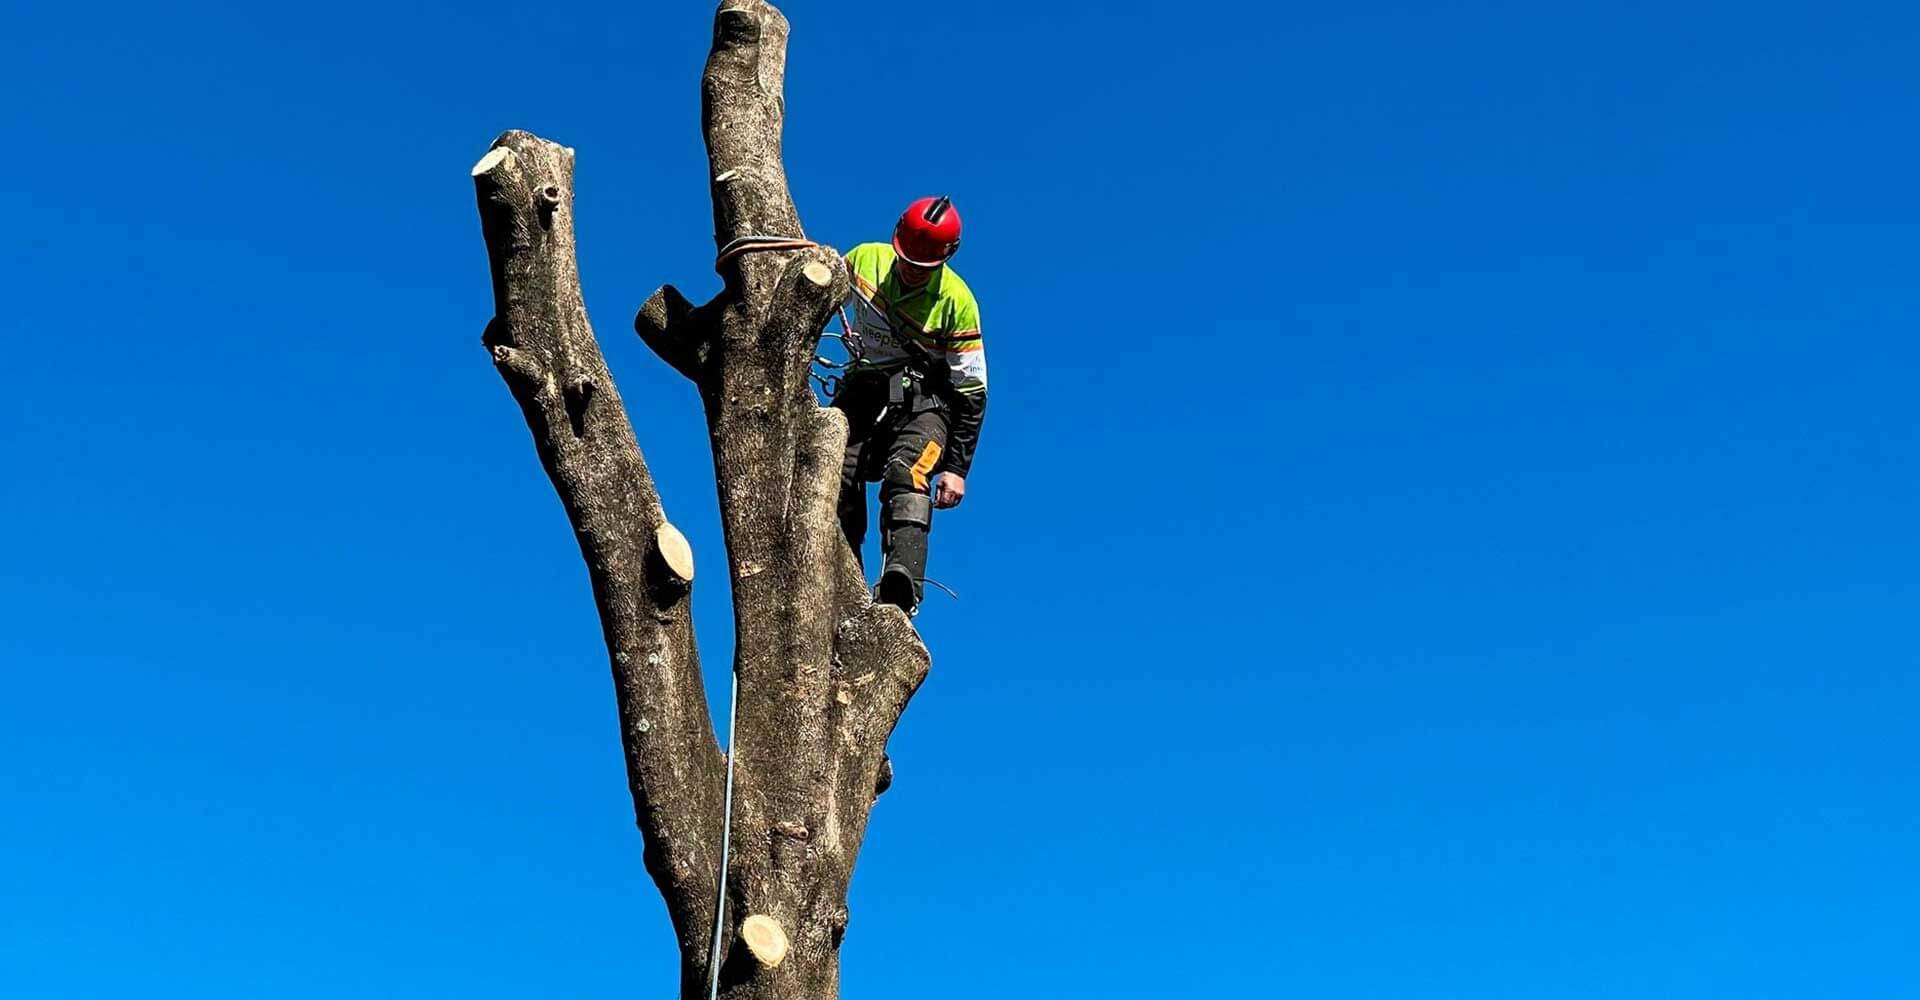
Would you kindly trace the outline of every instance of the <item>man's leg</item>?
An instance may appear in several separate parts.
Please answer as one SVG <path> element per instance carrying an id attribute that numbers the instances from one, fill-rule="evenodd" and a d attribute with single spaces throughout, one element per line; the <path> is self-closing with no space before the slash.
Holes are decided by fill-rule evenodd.
<path id="1" fill-rule="evenodd" d="M 837 506 L 837 512 L 840 526 L 858 564 L 864 567 L 863 548 L 868 522 L 866 481 L 860 473 L 861 459 L 864 442 L 850 439 L 845 450 Z"/>
<path id="2" fill-rule="evenodd" d="M 871 438 L 873 415 L 860 406 L 847 404 L 855 401 L 836 397 L 832 404 L 846 413 L 849 425 L 848 441 L 844 452 L 837 508 L 839 522 L 857 563 L 864 567 L 862 552 L 868 524 L 866 483 L 871 480 L 864 459 L 865 450 Z"/>
<path id="3" fill-rule="evenodd" d="M 914 613 L 922 597 L 932 512 L 929 480 L 944 448 L 946 433 L 945 414 L 939 411 L 929 411 L 914 415 L 892 438 L 881 480 L 884 564 L 876 591 L 877 599 Z"/>

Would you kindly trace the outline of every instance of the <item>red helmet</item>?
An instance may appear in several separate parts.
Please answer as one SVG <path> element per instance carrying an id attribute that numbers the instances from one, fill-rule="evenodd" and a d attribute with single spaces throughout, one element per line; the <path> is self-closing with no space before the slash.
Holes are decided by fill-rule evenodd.
<path id="1" fill-rule="evenodd" d="M 954 255 L 960 243 L 962 223 L 960 215 L 948 196 L 921 198 L 910 204 L 899 220 L 891 243 L 899 257 L 912 264 L 923 267 L 937 267 Z"/>

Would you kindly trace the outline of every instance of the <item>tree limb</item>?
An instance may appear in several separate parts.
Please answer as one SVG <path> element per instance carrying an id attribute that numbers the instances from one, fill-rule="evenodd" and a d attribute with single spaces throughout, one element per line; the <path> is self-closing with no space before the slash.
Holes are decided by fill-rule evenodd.
<path id="1" fill-rule="evenodd" d="M 527 421 L 539 456 L 565 508 L 588 569 L 612 667 L 628 776 L 648 865 L 683 942 L 702 938 L 710 927 L 712 874 L 717 870 L 722 768 L 702 685 L 685 587 L 653 568 L 660 557 L 656 539 L 667 521 L 618 394 L 587 319 L 579 288 L 572 221 L 574 151 L 525 132 L 511 131 L 501 135 L 472 171 L 493 278 L 495 315 L 482 338 Z"/>

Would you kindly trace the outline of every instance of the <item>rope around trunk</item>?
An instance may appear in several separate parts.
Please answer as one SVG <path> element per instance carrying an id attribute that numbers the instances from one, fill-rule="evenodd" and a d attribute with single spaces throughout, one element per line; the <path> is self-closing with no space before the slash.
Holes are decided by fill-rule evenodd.
<path id="1" fill-rule="evenodd" d="M 818 247 L 818 243 L 802 238 L 781 237 L 762 235 L 746 235 L 730 241 L 722 247 L 718 254 L 715 264 L 716 271 L 722 270 L 726 264 L 737 257 L 750 252 L 807 249 Z"/>

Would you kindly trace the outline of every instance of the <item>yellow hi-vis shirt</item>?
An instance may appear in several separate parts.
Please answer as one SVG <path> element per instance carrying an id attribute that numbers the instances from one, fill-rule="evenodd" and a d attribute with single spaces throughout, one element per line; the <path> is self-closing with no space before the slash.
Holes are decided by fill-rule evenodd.
<path id="1" fill-rule="evenodd" d="M 866 366 L 894 369 L 908 362 L 922 362 L 903 345 L 913 344 L 938 363 L 945 363 L 956 396 L 941 470 L 965 476 L 984 416 L 987 376 L 978 305 L 969 287 L 949 265 L 938 268 L 924 285 L 915 289 L 898 280 L 892 269 L 896 255 L 890 244 L 877 242 L 858 245 L 845 255 L 850 275 L 853 336 Z"/>

